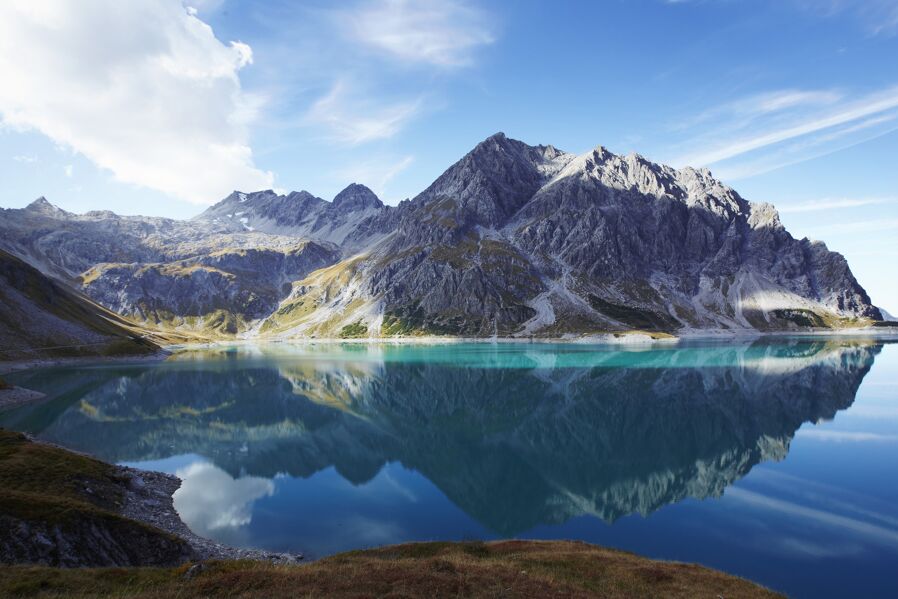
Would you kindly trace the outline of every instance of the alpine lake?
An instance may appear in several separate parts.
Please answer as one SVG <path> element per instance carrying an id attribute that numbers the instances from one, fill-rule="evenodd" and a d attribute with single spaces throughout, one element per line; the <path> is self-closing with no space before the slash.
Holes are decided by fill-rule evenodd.
<path id="1" fill-rule="evenodd" d="M 194 532 L 231 545 L 304 553 L 308 560 L 347 550 L 411 541 L 513 538 L 575 539 L 632 551 L 651 558 L 696 562 L 750 579 L 795 597 L 898 596 L 898 344 L 858 337 L 774 337 L 742 342 L 695 341 L 649 346 L 512 343 L 385 344 L 367 343 L 242 344 L 182 350 L 159 362 L 83 364 L 27 370 L 6 377 L 10 382 L 46 393 L 46 400 L 0 414 L 0 425 L 112 462 L 176 474 L 184 483 L 175 496 L 175 508 Z"/>

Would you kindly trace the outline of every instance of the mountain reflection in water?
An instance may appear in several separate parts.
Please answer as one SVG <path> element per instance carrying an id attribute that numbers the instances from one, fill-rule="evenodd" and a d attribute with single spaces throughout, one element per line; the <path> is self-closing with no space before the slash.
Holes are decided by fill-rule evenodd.
<path id="1" fill-rule="evenodd" d="M 761 461 L 784 459 L 796 430 L 805 422 L 829 419 L 850 404 L 881 347 L 875 344 L 793 341 L 732 346 L 682 347 L 636 351 L 569 345 L 474 344 L 437 346 L 344 345 L 244 346 L 184 352 L 161 364 L 54 369 L 20 374 L 14 382 L 46 392 L 51 400 L 1 416 L 1 425 L 35 432 L 41 438 L 115 462 L 158 460 L 193 453 L 212 463 L 191 473 L 211 480 L 253 478 L 238 488 L 251 499 L 273 493 L 268 480 L 280 474 L 304 478 L 331 467 L 356 486 L 372 479 L 387 463 L 396 462 L 423 475 L 465 513 L 500 536 L 511 536 L 541 524 L 556 524 L 587 513 L 609 522 L 631 513 L 647 514 L 681 499 L 717 496 Z M 179 508 L 192 527 L 208 533 L 216 524 L 200 500 Z M 221 510 L 218 518 L 248 520 L 247 504 Z"/>

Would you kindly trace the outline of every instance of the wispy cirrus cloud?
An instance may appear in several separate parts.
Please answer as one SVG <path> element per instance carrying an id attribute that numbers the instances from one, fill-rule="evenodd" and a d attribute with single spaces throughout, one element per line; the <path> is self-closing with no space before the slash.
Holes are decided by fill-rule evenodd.
<path id="1" fill-rule="evenodd" d="M 708 108 L 695 115 L 673 124 L 672 129 L 677 130 L 683 130 L 723 118 L 744 122 L 769 114 L 795 108 L 804 108 L 831 105 L 839 101 L 845 96 L 837 90 L 811 90 L 787 89 L 760 93 Z"/>
<path id="2" fill-rule="evenodd" d="M 345 80 L 338 80 L 327 94 L 319 99 L 312 105 L 305 118 L 306 124 L 322 126 L 327 131 L 326 136 L 331 140 L 351 145 L 356 145 L 368 142 L 392 137 L 417 115 L 422 105 L 421 99 L 387 103 L 370 98 L 354 92 L 351 85 Z"/>
<path id="3" fill-rule="evenodd" d="M 391 138 L 403 130 L 424 108 L 423 95 L 407 91 L 416 87 L 432 87 L 429 82 L 416 86 L 409 84 L 422 74 L 416 70 L 389 67 L 416 65 L 429 68 L 429 72 L 454 71 L 474 64 L 477 49 L 495 41 L 491 15 L 461 0 L 362 0 L 351 6 L 318 11 L 311 16 L 326 30 L 332 28 L 336 35 L 325 36 L 321 43 L 333 62 L 319 85 L 328 91 L 311 104 L 301 124 L 321 130 L 323 138 L 335 143 L 354 146 Z"/>
<path id="4" fill-rule="evenodd" d="M 698 115 L 681 119 L 689 126 L 676 128 L 695 134 L 678 145 L 678 153 L 670 159 L 675 165 L 712 166 L 718 175 L 730 179 L 743 178 L 817 157 L 867 141 L 898 129 L 898 85 L 865 95 L 850 95 L 837 90 L 786 90 L 756 94 L 704 110 Z"/>
<path id="5" fill-rule="evenodd" d="M 778 206 L 779 213 L 802 213 L 826 211 L 861 207 L 866 206 L 888 204 L 898 204 L 898 198 L 824 198 L 790 205 L 788 204 Z"/>
<path id="6" fill-rule="evenodd" d="M 838 529 L 855 537 L 860 537 L 894 547 L 898 544 L 898 532 L 891 526 L 872 522 L 849 515 L 845 515 L 822 508 L 809 507 L 788 500 L 767 496 L 763 494 L 738 487 L 729 487 L 725 493 L 725 497 L 737 501 L 750 504 L 758 508 L 781 513 L 803 522 L 810 522 L 821 527 Z"/>
<path id="7" fill-rule="evenodd" d="M 410 63 L 423 63 L 440 67 L 458 67 L 472 63 L 472 53 L 477 47 L 490 44 L 496 39 L 488 14 L 460 0 L 369 0 L 351 9 L 343 9 L 336 11 L 337 20 L 347 38 L 381 52 L 391 57 Z"/>
<path id="8" fill-rule="evenodd" d="M 847 16 L 860 24 L 871 35 L 893 35 L 898 33 L 898 3 L 893 0 L 787 0 L 783 2 L 777 0 L 771 4 L 789 3 L 808 14 L 827 19 Z M 663 0 L 667 4 L 697 4 L 713 2 L 729 2 L 733 0 Z"/>
<path id="9" fill-rule="evenodd" d="M 817 228 L 817 232 L 823 232 L 827 234 L 852 234 L 867 233 L 898 230 L 898 219 L 887 219 L 882 219 L 848 222 L 833 223 L 822 225 Z"/>
<path id="10" fill-rule="evenodd" d="M 802 429 L 796 432 L 796 437 L 800 437 L 809 438 L 822 441 L 845 442 L 898 442 L 898 435 L 859 431 L 843 431 L 820 429 Z"/>
<path id="11" fill-rule="evenodd" d="M 898 3 L 893 0 L 793 0 L 803 9 L 826 18 L 838 17 L 846 14 L 860 22 L 863 27 L 872 35 L 893 35 L 898 32 Z"/>
<path id="12" fill-rule="evenodd" d="M 377 158 L 361 162 L 341 169 L 334 173 L 342 182 L 351 181 L 365 184 L 373 190 L 382 200 L 386 201 L 385 195 L 387 194 L 389 184 L 393 179 L 412 165 L 414 161 L 414 156 L 409 155 L 398 158 Z"/>

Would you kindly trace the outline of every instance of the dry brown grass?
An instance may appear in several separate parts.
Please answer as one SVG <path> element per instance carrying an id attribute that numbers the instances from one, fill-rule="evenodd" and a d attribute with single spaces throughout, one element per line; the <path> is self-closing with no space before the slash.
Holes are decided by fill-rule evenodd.
<path id="1" fill-rule="evenodd" d="M 780 596 L 745 580 L 695 565 L 652 561 L 627 553 L 574 542 L 505 541 L 493 543 L 418 543 L 343 554 L 305 565 L 281 566 L 248 562 L 212 562 L 197 573 L 188 575 L 188 566 L 172 569 L 93 569 L 71 570 L 21 566 L 0 568 L 0 595 L 12 597 L 137 598 L 176 597 L 183 598 L 218 597 L 236 598 L 327 597 L 656 597 L 723 597 L 730 599 Z"/>
<path id="2" fill-rule="evenodd" d="M 118 479 L 112 466 L 91 458 L 44 444 L 31 442 L 23 434 L 0 429 L 0 500 L 8 494 L 30 497 L 30 505 L 36 507 L 45 500 L 66 500 L 114 510 L 120 506 L 122 495 L 122 482 Z"/>

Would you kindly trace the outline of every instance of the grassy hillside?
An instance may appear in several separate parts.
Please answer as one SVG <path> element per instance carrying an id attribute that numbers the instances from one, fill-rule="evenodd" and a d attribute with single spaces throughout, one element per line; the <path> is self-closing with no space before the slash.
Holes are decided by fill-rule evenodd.
<path id="1" fill-rule="evenodd" d="M 30 441 L 23 435 L 0 430 L 0 563 L 36 562 L 70 566 L 117 564 L 124 565 L 175 565 L 183 562 L 191 553 L 187 543 L 177 537 L 120 515 L 127 486 L 115 467 L 85 456 Z M 0 596 L 9 596 L 0 590 Z"/>
<path id="2" fill-rule="evenodd" d="M 17 257 L 0 250 L 0 360 L 46 357 L 125 355 L 139 355 L 155 352 L 159 347 L 147 338 L 145 333 L 120 316 L 96 304 L 83 296 L 46 276 Z"/>
<path id="3" fill-rule="evenodd" d="M 184 599 L 207 597 L 247 598 L 340 597 L 596 597 L 612 598 L 653 597 L 677 598 L 682 597 L 771 598 L 781 596 L 744 580 L 695 565 L 652 561 L 628 553 L 572 542 L 507 541 L 491 543 L 432 543 L 410 544 L 342 554 L 305 565 L 276 566 L 257 562 L 213 562 L 190 572 L 188 565 L 169 569 L 58 569 L 34 567 L 0 567 L 0 595 L 9 597 L 132 598 L 178 597 Z"/>

